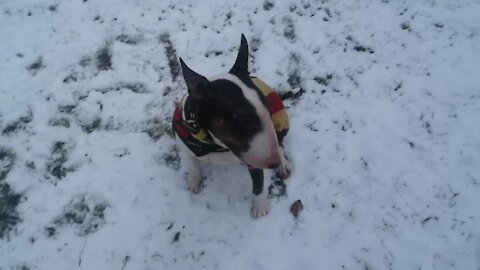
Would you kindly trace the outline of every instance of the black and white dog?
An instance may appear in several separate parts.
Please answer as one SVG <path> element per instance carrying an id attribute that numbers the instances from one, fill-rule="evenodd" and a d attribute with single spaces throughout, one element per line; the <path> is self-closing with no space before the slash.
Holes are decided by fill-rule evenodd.
<path id="1" fill-rule="evenodd" d="M 260 217 L 265 215 L 271 210 L 263 182 L 264 178 L 263 169 L 277 169 L 279 177 L 286 178 L 290 173 L 290 167 L 283 149 L 282 141 L 288 130 L 288 119 L 279 95 L 257 78 L 250 76 L 248 69 L 249 52 L 246 38 L 242 34 L 240 47 L 235 63 L 228 73 L 221 74 L 208 79 L 190 69 L 180 57 L 180 62 L 183 76 L 187 86 L 188 92 L 177 105 L 173 117 L 173 128 L 177 136 L 182 140 L 183 162 L 188 162 L 187 188 L 194 193 L 198 193 L 201 187 L 202 179 L 200 168 L 200 162 L 205 162 L 217 164 L 243 164 L 247 166 L 253 183 L 253 217 Z"/>

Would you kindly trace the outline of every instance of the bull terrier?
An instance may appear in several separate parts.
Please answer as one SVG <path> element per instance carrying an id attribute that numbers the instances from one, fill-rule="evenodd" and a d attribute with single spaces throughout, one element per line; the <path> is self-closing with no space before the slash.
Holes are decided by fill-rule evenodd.
<path id="1" fill-rule="evenodd" d="M 255 218 L 264 216 L 270 211 L 270 204 L 264 186 L 264 169 L 276 169 L 279 176 L 284 179 L 290 175 L 290 166 L 285 154 L 282 142 L 288 131 L 288 117 L 280 96 L 270 87 L 260 79 L 250 75 L 248 70 L 249 52 L 247 41 L 242 33 L 240 46 L 236 61 L 228 73 L 219 74 L 208 79 L 189 68 L 181 58 L 179 60 L 183 76 L 188 90 L 176 107 L 174 111 L 172 123 L 174 132 L 181 140 L 182 149 L 184 153 L 182 161 L 188 169 L 188 174 L 186 180 L 188 190 L 194 193 L 199 193 L 203 180 L 200 168 L 201 162 L 217 164 L 242 164 L 247 167 L 253 183 L 253 201 L 252 214 Z"/>

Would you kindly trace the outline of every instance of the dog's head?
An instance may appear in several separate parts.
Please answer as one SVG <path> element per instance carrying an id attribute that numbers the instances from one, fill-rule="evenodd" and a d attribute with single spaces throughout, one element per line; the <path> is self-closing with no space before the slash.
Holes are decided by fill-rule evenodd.
<path id="1" fill-rule="evenodd" d="M 188 88 L 189 95 L 196 104 L 198 109 L 198 119 L 201 125 L 210 132 L 218 143 L 227 147 L 242 161 L 250 166 L 258 168 L 274 168 L 280 164 L 280 159 L 276 135 L 268 108 L 268 103 L 265 97 L 252 81 L 248 71 L 248 46 L 245 36 L 242 35 L 240 48 L 235 63 L 228 73 L 218 75 L 209 79 L 191 70 L 180 57 L 182 73 Z"/>

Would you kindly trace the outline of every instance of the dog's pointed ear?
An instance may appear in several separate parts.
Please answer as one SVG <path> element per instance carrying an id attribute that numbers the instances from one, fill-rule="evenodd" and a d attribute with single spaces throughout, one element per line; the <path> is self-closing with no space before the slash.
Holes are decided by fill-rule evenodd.
<path id="1" fill-rule="evenodd" d="M 190 69 L 184 62 L 182 58 L 178 58 L 181 65 L 182 74 L 185 80 L 188 89 L 189 95 L 193 98 L 197 100 L 201 100 L 207 98 L 209 94 L 209 90 L 210 84 L 206 78 Z"/>
<path id="2" fill-rule="evenodd" d="M 248 69 L 248 63 L 249 57 L 248 46 L 246 38 L 243 33 L 241 36 L 241 42 L 238 54 L 235 63 L 229 72 L 233 74 L 249 74 Z"/>

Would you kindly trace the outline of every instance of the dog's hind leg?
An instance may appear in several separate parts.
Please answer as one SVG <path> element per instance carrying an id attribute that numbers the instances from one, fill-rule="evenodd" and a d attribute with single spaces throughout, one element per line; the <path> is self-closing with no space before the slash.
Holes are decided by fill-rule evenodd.
<path id="1" fill-rule="evenodd" d="M 253 217 L 256 218 L 267 215 L 270 210 L 270 204 L 268 199 L 267 194 L 264 190 L 264 177 L 263 170 L 261 169 L 249 168 L 249 172 L 252 179 L 253 189 L 254 200 L 252 212 Z"/>
<path id="2" fill-rule="evenodd" d="M 202 182 L 202 177 L 200 167 L 200 161 L 196 158 L 192 156 L 188 155 L 185 155 L 185 159 L 187 160 L 188 166 L 188 175 L 186 179 L 187 189 L 193 193 L 197 194 L 200 191 Z"/>

